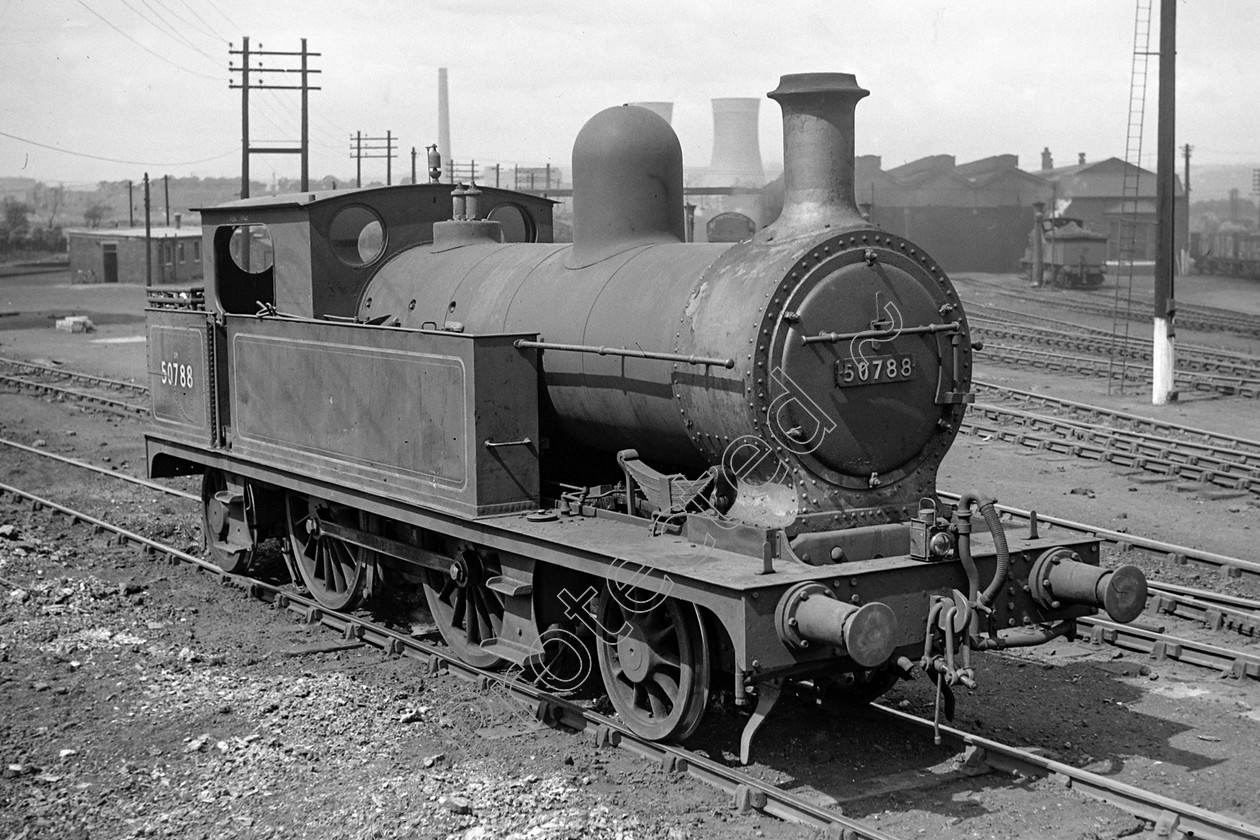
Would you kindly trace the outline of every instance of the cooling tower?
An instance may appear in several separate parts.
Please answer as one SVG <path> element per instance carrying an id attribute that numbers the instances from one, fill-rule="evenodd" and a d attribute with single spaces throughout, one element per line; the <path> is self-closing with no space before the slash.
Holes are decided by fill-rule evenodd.
<path id="1" fill-rule="evenodd" d="M 761 186 L 765 180 L 759 147 L 758 122 L 760 98 L 716 98 L 712 100 L 714 117 L 714 145 L 710 168 L 710 180 L 715 184 L 729 185 L 742 184 Z"/>
<path id="2" fill-rule="evenodd" d="M 629 104 L 649 109 L 659 115 L 667 122 L 672 124 L 672 114 L 674 102 L 633 102 Z"/>

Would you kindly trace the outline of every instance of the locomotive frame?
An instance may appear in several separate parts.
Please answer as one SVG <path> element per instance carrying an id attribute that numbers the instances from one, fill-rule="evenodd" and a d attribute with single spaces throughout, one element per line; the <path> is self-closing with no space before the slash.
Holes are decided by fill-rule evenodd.
<path id="1" fill-rule="evenodd" d="M 784 108 L 786 200 L 779 222 L 738 245 L 684 243 L 679 142 L 663 119 L 632 105 L 601 112 L 581 131 L 574 153 L 574 244 L 548 244 L 551 202 L 505 191 L 442 184 L 248 200 L 203 210 L 208 302 L 153 299 L 147 312 L 154 425 L 146 437 L 150 476 L 201 474 L 206 548 L 224 569 L 247 572 L 262 540 L 281 536 L 291 573 L 328 609 L 350 609 L 391 586 L 420 585 L 443 637 L 461 658 L 477 667 L 517 666 L 551 689 L 568 690 L 600 680 L 625 724 L 645 738 L 682 740 L 694 732 L 723 680 L 739 705 L 757 701 L 741 739 L 741 759 L 788 680 L 808 677 L 874 697 L 919 667 L 941 687 L 975 686 L 970 652 L 1039 643 L 1074 632 L 1074 620 L 1104 606 L 1116 620 L 1132 620 L 1145 602 L 1145 583 L 1137 569 L 1101 570 L 1097 541 L 1006 534 L 992 502 L 969 493 L 953 512 L 935 501 L 935 472 L 970 402 L 970 344 L 962 308 L 946 274 L 911 242 L 869 226 L 853 203 L 853 110 L 864 92 L 847 73 L 785 76 L 773 96 Z M 990 536 L 971 533 L 977 510 Z"/>

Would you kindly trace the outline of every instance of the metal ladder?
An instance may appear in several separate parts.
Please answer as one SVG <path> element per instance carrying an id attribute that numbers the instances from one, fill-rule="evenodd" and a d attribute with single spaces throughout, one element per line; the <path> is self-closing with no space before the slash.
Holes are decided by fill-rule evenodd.
<path id="1" fill-rule="evenodd" d="M 1123 178 L 1119 223 L 1119 245 L 1112 329 L 1113 336 L 1117 333 L 1120 316 L 1120 292 L 1122 285 L 1126 290 L 1124 329 L 1124 341 L 1128 344 L 1130 320 L 1127 316 L 1132 307 L 1132 293 L 1135 258 L 1137 254 L 1137 219 L 1141 180 L 1141 160 L 1149 57 L 1154 54 L 1150 49 L 1150 38 L 1152 14 L 1152 0 L 1135 0 L 1135 17 L 1125 157 L 1126 165 Z M 1125 359 L 1120 359 L 1119 391 L 1124 394 L 1125 372 Z M 1111 393 L 1112 375 L 1115 359 L 1113 355 L 1109 357 L 1108 378 L 1108 393 Z"/>

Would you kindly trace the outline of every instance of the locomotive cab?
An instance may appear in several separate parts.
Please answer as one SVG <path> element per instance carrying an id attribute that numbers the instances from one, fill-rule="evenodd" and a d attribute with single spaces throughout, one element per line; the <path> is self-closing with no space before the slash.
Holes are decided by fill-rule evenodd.
<path id="1" fill-rule="evenodd" d="M 413 246 L 433 242 L 433 224 L 450 218 L 452 185 L 438 183 L 257 197 L 202 209 L 208 277 L 213 279 L 212 306 L 225 313 L 255 315 L 263 305 L 294 316 L 354 318 L 361 291 L 375 271 L 394 255 Z M 552 235 L 552 200 L 489 187 L 481 189 L 487 218 L 499 221 L 505 241 L 550 242 Z"/>

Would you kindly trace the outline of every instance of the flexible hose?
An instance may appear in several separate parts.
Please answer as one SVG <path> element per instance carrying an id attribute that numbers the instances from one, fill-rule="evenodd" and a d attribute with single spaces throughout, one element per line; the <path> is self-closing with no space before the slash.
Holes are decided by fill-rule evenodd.
<path id="1" fill-rule="evenodd" d="M 1022 632 L 1004 637 L 992 636 L 972 642 L 975 650 L 988 651 L 1040 645 L 1075 631 L 1076 627 L 1076 620 L 1065 620 L 1045 629 L 1029 633 Z"/>
<path id="2" fill-rule="evenodd" d="M 1004 529 L 1001 524 L 994 499 L 987 499 L 980 503 L 979 508 L 994 542 L 997 555 L 997 565 L 993 579 L 980 597 L 980 603 L 988 608 L 1006 583 L 1010 565 L 1010 557 Z"/>

